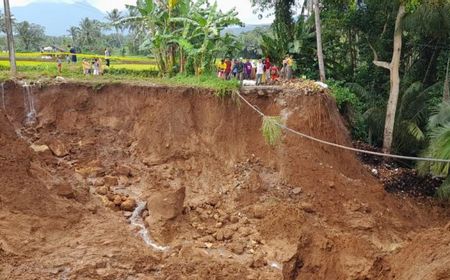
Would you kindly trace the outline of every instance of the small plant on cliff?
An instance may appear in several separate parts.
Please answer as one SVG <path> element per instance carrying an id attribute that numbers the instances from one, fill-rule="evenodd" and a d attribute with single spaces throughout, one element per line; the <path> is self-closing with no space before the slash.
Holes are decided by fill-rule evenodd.
<path id="1" fill-rule="evenodd" d="M 281 131 L 281 127 L 279 126 L 281 123 L 281 118 L 278 116 L 264 116 L 263 119 L 261 131 L 266 141 L 269 145 L 273 146 L 278 143 L 281 137 L 282 132 Z"/>

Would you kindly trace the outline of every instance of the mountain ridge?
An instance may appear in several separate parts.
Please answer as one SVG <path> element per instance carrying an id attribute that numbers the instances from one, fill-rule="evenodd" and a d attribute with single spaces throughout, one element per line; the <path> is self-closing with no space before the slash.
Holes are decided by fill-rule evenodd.
<path id="1" fill-rule="evenodd" d="M 52 36 L 59 36 L 68 34 L 67 30 L 72 26 L 78 26 L 81 20 L 86 17 L 91 19 L 102 20 L 104 21 L 106 14 L 88 3 L 87 1 L 82 1 L 71 3 L 62 3 L 47 1 L 42 2 L 37 2 L 31 3 L 25 6 L 15 7 L 11 7 L 11 11 L 17 22 L 18 21 L 26 21 L 41 25 L 45 28 L 45 34 Z"/>

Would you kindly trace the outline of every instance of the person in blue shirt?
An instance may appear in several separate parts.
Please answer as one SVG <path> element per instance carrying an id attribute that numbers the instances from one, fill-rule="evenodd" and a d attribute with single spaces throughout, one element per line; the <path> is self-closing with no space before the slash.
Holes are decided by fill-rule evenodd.
<path id="1" fill-rule="evenodd" d="M 69 50 L 70 48 L 69 52 L 71 53 L 71 57 L 72 63 L 76 63 L 77 61 L 76 51 L 75 47 L 70 47 L 72 46 L 68 45 Z"/>

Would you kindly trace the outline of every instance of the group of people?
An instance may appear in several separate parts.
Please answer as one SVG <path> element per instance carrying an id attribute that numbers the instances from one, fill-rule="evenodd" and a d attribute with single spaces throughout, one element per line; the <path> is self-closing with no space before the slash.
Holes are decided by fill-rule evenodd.
<path id="1" fill-rule="evenodd" d="M 85 57 L 82 61 L 82 67 L 84 75 L 103 75 L 103 66 L 102 59 L 96 57 L 91 60 L 85 59 Z M 77 53 L 75 48 L 68 45 L 70 55 L 66 55 L 66 61 L 69 65 L 70 63 L 77 64 L 77 57 L 76 53 Z M 106 48 L 104 53 L 106 65 L 108 68 L 110 65 L 110 60 L 111 54 L 110 49 Z M 61 75 L 62 71 L 62 66 L 63 62 L 60 56 L 57 56 L 57 64 L 58 74 Z"/>
<path id="2" fill-rule="evenodd" d="M 282 68 L 280 69 L 274 64 L 272 64 L 269 57 L 267 57 L 263 60 L 261 59 L 256 61 L 248 59 L 244 62 L 243 58 L 230 60 L 229 58 L 223 59 L 220 62 L 217 66 L 217 74 L 219 78 L 229 80 L 235 78 L 241 81 L 246 80 L 255 80 L 257 85 L 266 83 L 271 84 L 269 83 L 283 79 L 291 80 L 293 76 L 293 69 L 292 71 L 293 61 L 292 56 L 287 55 L 282 63 Z"/>

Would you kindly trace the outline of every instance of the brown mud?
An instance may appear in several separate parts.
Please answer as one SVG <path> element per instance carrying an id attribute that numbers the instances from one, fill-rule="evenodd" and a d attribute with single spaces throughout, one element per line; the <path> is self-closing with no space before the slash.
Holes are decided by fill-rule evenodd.
<path id="1" fill-rule="evenodd" d="M 261 118 L 244 104 L 237 104 L 229 98 L 219 99 L 206 90 L 178 87 L 115 85 L 100 87 L 71 83 L 33 87 L 32 96 L 37 114 L 36 122 L 26 125 L 27 103 L 22 86 L 10 82 L 5 85 L 5 110 L 0 108 L 0 279 L 450 279 L 450 228 L 448 211 L 431 201 L 391 195 L 384 190 L 382 184 L 358 161 L 353 153 L 322 145 L 286 133 L 277 147 L 266 146 L 260 132 Z M 284 92 L 262 95 L 247 93 L 246 97 L 266 114 L 280 115 L 289 127 L 329 141 L 351 146 L 351 141 L 333 100 L 326 94 L 307 96 Z M 137 204 L 147 203 L 146 209 L 139 214 L 155 243 L 168 249 L 159 250 L 147 245 L 138 234 L 140 228 L 131 224 L 129 218 Z"/>

